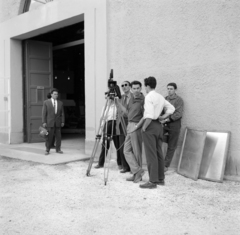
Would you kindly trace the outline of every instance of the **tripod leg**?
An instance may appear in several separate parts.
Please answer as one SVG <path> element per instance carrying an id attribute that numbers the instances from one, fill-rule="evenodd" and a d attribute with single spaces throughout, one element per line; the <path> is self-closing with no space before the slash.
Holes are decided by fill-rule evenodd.
<path id="1" fill-rule="evenodd" d="M 90 159 L 88 167 L 86 174 L 88 176 L 90 176 L 90 172 L 95 156 L 95 155 L 97 151 L 99 145 L 100 139 L 96 139 L 92 153 Z"/>
<path id="2" fill-rule="evenodd" d="M 107 156 L 105 157 L 104 172 L 104 184 L 107 185 L 108 178 L 109 172 L 110 164 L 112 153 L 112 137 L 110 140 L 109 146 L 110 144 L 110 146 Z"/>
<path id="3" fill-rule="evenodd" d="M 107 106 L 108 100 L 106 100 L 106 101 L 103 112 L 100 119 L 100 123 L 96 137 L 94 146 L 90 159 L 88 167 L 86 174 L 88 176 L 90 176 L 90 172 L 92 167 L 92 165 L 94 161 L 95 155 L 97 151 L 103 130 L 105 123 L 105 118 L 103 117 L 107 116 L 107 114 L 109 111 L 109 106 Z"/>

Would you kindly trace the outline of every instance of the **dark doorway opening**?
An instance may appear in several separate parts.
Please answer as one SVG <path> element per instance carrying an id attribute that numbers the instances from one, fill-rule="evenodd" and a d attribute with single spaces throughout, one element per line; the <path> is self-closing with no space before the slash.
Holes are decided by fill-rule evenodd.
<path id="1" fill-rule="evenodd" d="M 60 92 L 60 100 L 63 102 L 65 110 L 65 125 L 63 129 L 62 128 L 62 133 L 84 133 L 85 127 L 85 100 L 84 77 L 84 43 L 76 46 L 66 47 L 62 49 L 53 50 L 53 87 L 57 88 Z"/>
<path id="2" fill-rule="evenodd" d="M 59 91 L 59 99 L 64 103 L 65 121 L 65 125 L 62 129 L 62 139 L 72 139 L 85 138 L 85 70 L 84 47 L 84 21 L 73 25 L 55 30 L 45 34 L 39 35 L 33 38 L 27 40 L 51 43 L 52 45 L 52 74 L 51 72 L 52 80 L 52 88 L 57 88 Z M 25 124 L 26 129 L 24 134 L 27 135 L 27 125 Z M 27 107 L 26 103 L 24 107 Z"/>

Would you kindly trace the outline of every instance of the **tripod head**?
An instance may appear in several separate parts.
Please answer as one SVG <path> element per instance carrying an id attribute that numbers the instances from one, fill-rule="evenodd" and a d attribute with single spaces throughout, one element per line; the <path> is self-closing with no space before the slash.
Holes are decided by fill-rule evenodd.
<path id="1" fill-rule="evenodd" d="M 108 87 L 109 91 L 108 92 L 108 96 L 110 99 L 114 99 L 114 97 L 119 97 L 120 100 L 121 98 L 121 94 L 119 86 L 117 85 L 117 81 L 114 81 L 113 78 L 113 69 L 111 69 L 110 74 L 110 76 L 108 80 Z"/>

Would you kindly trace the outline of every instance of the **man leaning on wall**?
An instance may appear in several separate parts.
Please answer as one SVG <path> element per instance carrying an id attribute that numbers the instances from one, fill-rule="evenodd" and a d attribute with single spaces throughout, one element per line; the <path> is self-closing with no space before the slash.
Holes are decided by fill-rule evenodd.
<path id="1" fill-rule="evenodd" d="M 167 85 L 168 92 L 168 96 L 164 98 L 171 103 L 175 108 L 175 112 L 162 122 L 164 126 L 164 135 L 168 135 L 167 141 L 168 145 L 167 151 L 164 162 L 165 162 L 165 167 L 164 171 L 166 172 L 172 161 L 175 150 L 176 150 L 179 136 L 181 127 L 181 120 L 183 112 L 183 108 L 184 104 L 182 98 L 176 94 L 177 86 L 177 84 L 172 82 Z"/>

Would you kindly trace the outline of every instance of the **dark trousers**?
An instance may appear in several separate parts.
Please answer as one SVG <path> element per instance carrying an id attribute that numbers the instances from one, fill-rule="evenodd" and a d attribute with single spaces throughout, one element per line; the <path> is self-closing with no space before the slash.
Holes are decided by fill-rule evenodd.
<path id="1" fill-rule="evenodd" d="M 147 165 L 149 176 L 149 181 L 152 182 L 157 182 L 160 180 L 164 180 L 165 176 L 164 175 L 164 159 L 162 149 L 163 128 L 160 122 L 153 120 L 151 122 L 145 131 L 146 132 L 142 132 L 143 142 L 144 144 L 147 163 Z"/>
<path id="2" fill-rule="evenodd" d="M 181 125 L 181 121 L 179 119 L 179 121 L 177 120 L 176 122 L 170 123 L 166 126 L 164 126 L 164 134 L 168 133 L 168 136 L 167 141 L 168 145 L 167 152 L 165 158 L 165 167 L 169 167 L 171 163 L 172 159 L 174 155 L 175 149 L 176 151 L 179 136 L 180 132 Z"/>
<path id="3" fill-rule="evenodd" d="M 112 122 L 113 124 L 113 141 L 116 149 L 118 150 L 119 148 L 119 136 L 116 136 L 116 121 L 109 121 L 104 125 L 107 125 L 107 136 L 104 134 L 102 146 L 101 153 L 100 155 L 98 164 L 101 166 L 103 166 L 105 161 L 105 158 L 107 154 L 110 146 L 110 139 L 108 138 L 107 137 L 110 137 L 112 133 Z M 120 153 L 121 152 L 117 151 L 117 163 L 120 167 L 121 165 L 121 160 Z M 105 133 L 106 127 L 104 127 L 104 133 Z M 106 152 L 106 155 L 105 154 Z"/>
<path id="4" fill-rule="evenodd" d="M 62 150 L 61 149 L 61 127 L 57 127 L 55 126 L 53 127 L 49 127 L 47 128 L 48 132 L 48 137 L 46 141 L 46 151 L 48 151 L 49 152 L 53 143 L 53 139 L 55 135 L 56 143 L 56 151 Z"/>
<path id="5" fill-rule="evenodd" d="M 51 143 L 51 148 L 53 148 L 55 144 L 55 136 L 53 136 L 52 145 Z M 47 148 L 48 138 L 46 138 L 45 142 L 46 150 Z"/>
<path id="6" fill-rule="evenodd" d="M 120 124 L 120 128 L 119 143 L 119 152 L 121 160 L 121 162 L 123 169 L 129 170 L 130 172 L 130 167 L 126 160 L 124 153 L 124 149 L 125 135 L 123 133 L 122 127 Z"/>

